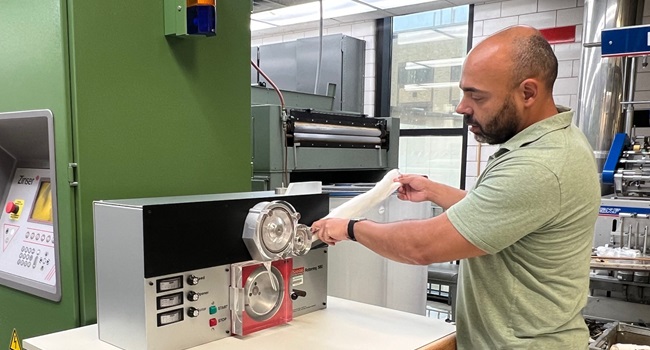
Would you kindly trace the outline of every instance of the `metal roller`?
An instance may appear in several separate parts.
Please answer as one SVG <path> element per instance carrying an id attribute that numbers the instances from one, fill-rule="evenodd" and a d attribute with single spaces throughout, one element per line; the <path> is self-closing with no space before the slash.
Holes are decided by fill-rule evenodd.
<path id="1" fill-rule="evenodd" d="M 361 136 L 351 135 L 322 134 L 301 133 L 294 133 L 294 142 L 308 141 L 327 142 L 357 143 L 366 144 L 381 144 L 381 140 L 380 137 Z"/>
<path id="2" fill-rule="evenodd" d="M 243 287 L 245 292 L 244 295 L 245 300 L 244 305 L 246 314 L 254 320 L 259 322 L 268 320 L 276 314 L 282 305 L 284 293 L 285 293 L 282 273 L 274 266 L 270 266 L 268 270 L 262 264 L 252 272 L 248 277 Z"/>
<path id="3" fill-rule="evenodd" d="M 360 136 L 377 137 L 381 136 L 381 131 L 375 128 L 365 127 L 348 126 L 325 124 L 299 122 L 294 123 L 294 129 L 295 133 L 329 134 L 336 135 L 351 135 Z"/>
<path id="4" fill-rule="evenodd" d="M 295 229 L 300 215 L 291 204 L 285 201 L 278 200 L 270 202 L 260 202 L 250 209 L 246 219 L 243 231 L 242 238 L 252 258 L 258 261 L 270 261 L 287 256 L 291 253 L 293 239 L 295 235 Z"/>

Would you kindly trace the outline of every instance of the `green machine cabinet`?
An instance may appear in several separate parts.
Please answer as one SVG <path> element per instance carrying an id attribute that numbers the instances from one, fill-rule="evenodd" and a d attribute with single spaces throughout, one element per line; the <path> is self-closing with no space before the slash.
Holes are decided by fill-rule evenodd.
<path id="1" fill-rule="evenodd" d="M 250 46 L 249 20 L 251 5 L 249 1 L 223 0 L 216 2 L 217 35 L 210 37 L 165 37 L 163 0 L 128 1 L 58 0 L 3 1 L 0 13 L 0 113 L 34 110 L 48 111 L 51 115 L 53 160 L 33 167 L 51 170 L 53 198 L 56 209 L 52 223 L 58 234 L 53 254 L 57 255 L 56 281 L 24 288 L 20 279 L 0 275 L 0 346 L 12 345 L 14 330 L 19 340 L 96 322 L 96 305 L 92 202 L 100 200 L 250 191 L 251 147 L 249 66 Z M 0 178 L 5 186 L 0 191 L 3 211 L 20 207 L 19 195 L 9 194 L 7 183 L 21 181 L 14 160 L 26 157 L 7 148 L 18 147 L 15 142 L 0 153 Z M 25 127 L 0 124 L 10 134 L 20 135 L 27 150 L 44 137 L 42 133 L 32 133 Z M 29 257 L 22 256 L 21 266 L 34 263 L 35 250 Z M 26 233 L 17 229 L 12 234 L 14 240 Z M 179 239 L 191 238 L 190 233 L 179 232 Z M 38 260 L 46 253 L 42 248 Z"/>

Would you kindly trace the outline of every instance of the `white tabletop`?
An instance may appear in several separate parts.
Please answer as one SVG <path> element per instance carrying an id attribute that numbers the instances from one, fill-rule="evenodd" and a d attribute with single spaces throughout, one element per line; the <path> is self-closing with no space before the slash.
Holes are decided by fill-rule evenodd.
<path id="1" fill-rule="evenodd" d="M 404 312 L 332 297 L 328 297 L 328 305 L 326 309 L 314 312 L 295 318 L 288 324 L 260 331 L 244 337 L 229 337 L 199 346 L 191 348 L 191 350 L 206 350 L 255 349 L 280 350 L 303 349 L 315 350 L 350 349 L 372 349 L 411 350 L 423 347 L 455 331 L 455 326 L 444 321 Z M 24 350 L 117 350 L 118 348 L 99 340 L 97 334 L 97 324 L 23 340 Z"/>

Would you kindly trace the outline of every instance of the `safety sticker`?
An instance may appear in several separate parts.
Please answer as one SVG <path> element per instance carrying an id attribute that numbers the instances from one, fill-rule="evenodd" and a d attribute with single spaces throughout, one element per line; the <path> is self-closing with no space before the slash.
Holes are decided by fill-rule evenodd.
<path id="1" fill-rule="evenodd" d="M 9 348 L 9 350 L 22 350 L 16 329 L 14 327 L 12 334 L 10 343 Z"/>
<path id="2" fill-rule="evenodd" d="M 292 271 L 292 279 L 291 283 L 293 287 L 298 286 L 303 284 L 304 282 L 304 275 L 305 269 L 304 267 L 300 267 L 298 268 L 294 268 Z"/>

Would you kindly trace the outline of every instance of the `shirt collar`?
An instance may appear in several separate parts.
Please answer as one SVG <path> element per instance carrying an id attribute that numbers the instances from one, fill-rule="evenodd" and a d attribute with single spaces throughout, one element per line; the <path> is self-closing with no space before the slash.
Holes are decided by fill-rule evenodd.
<path id="1" fill-rule="evenodd" d="M 496 158 L 509 151 L 520 148 L 537 140 L 543 136 L 551 132 L 568 127 L 572 123 L 573 111 L 566 107 L 558 106 L 558 114 L 535 123 L 518 133 L 509 140 L 502 144 L 492 157 Z"/>

